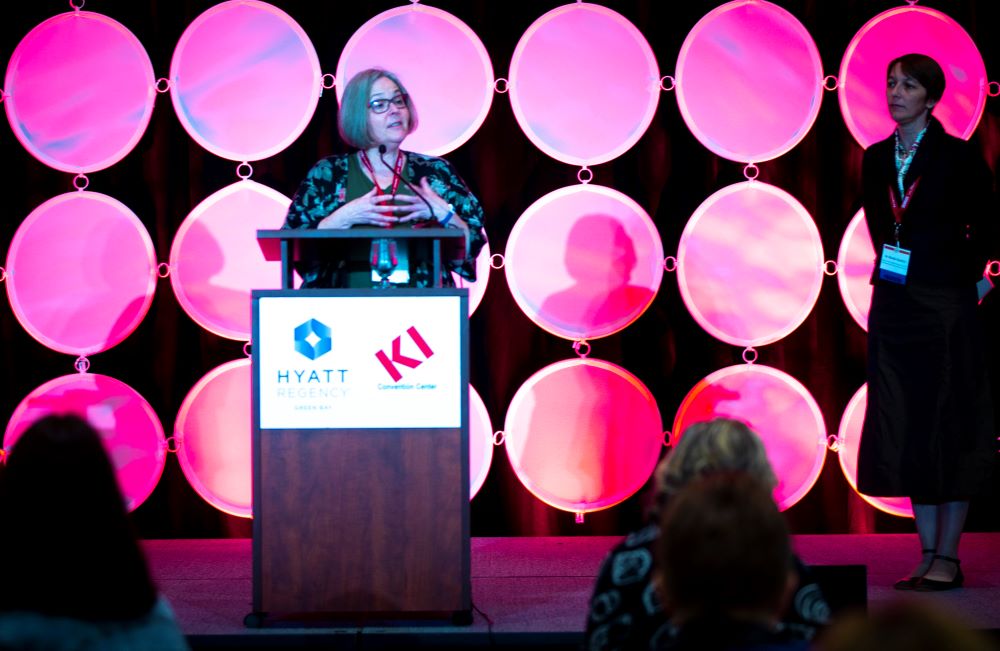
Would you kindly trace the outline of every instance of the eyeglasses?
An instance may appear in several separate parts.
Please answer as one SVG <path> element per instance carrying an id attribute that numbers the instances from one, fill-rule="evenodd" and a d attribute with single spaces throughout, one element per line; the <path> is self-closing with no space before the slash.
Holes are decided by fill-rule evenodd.
<path id="1" fill-rule="evenodd" d="M 372 112 L 379 114 L 385 113 L 389 110 L 390 104 L 399 109 L 403 109 L 407 108 L 406 95 L 401 94 L 389 99 L 374 99 L 370 101 L 368 105 Z"/>

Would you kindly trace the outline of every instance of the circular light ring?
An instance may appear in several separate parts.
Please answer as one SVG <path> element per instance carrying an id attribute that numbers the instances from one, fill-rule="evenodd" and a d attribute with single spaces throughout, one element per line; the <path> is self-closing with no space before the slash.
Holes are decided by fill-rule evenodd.
<path id="1" fill-rule="evenodd" d="M 660 73 L 653 51 L 639 30 L 621 14 L 603 6 L 587 3 L 572 3 L 555 8 L 535 21 L 522 36 L 513 54 L 510 67 L 509 96 L 516 120 L 529 140 L 549 157 L 573 165 L 594 165 L 613 160 L 628 150 L 642 137 L 655 115 L 660 93 Z"/>
<path id="2" fill-rule="evenodd" d="M 156 94 L 153 68 L 147 52 L 137 38 L 123 25 L 105 15 L 84 11 L 75 11 L 54 16 L 33 28 L 16 47 L 7 68 L 3 102 L 11 128 L 25 149 L 44 164 L 63 172 L 88 173 L 104 169 L 115 164 L 131 152 L 144 133 L 151 118 Z"/>
<path id="3" fill-rule="evenodd" d="M 867 384 L 864 384 L 853 396 L 844 412 L 838 432 L 839 443 L 838 454 L 840 465 L 845 477 L 850 485 L 861 498 L 882 512 L 901 517 L 914 517 L 909 498 L 870 497 L 859 492 L 857 488 L 857 467 L 859 447 L 867 401 Z"/>
<path id="4" fill-rule="evenodd" d="M 178 444 L 177 457 L 184 475 L 194 490 L 207 502 L 217 509 L 234 516 L 246 518 L 252 517 L 252 477 L 251 360 L 244 359 L 229 362 L 217 367 L 200 379 L 188 393 L 179 409 L 174 429 Z"/>
<path id="5" fill-rule="evenodd" d="M 761 439 L 778 480 L 774 493 L 775 500 L 781 510 L 787 509 L 803 498 L 817 481 L 825 461 L 827 436 L 824 420 L 817 404 L 807 389 L 793 377 L 777 369 L 756 364 L 731 366 L 714 372 L 696 384 L 683 400 L 674 420 L 673 431 L 677 441 L 689 425 L 722 417 L 738 420 L 748 425 Z"/>
<path id="6" fill-rule="evenodd" d="M 281 262 L 265 260 L 256 238 L 257 229 L 281 229 L 291 200 L 275 190 L 246 179 L 225 187 L 204 200 L 188 215 L 175 236 L 170 253 L 171 285 L 182 308 L 200 326 L 220 336 L 237 340 L 249 340 L 251 331 L 251 289 L 280 286 Z"/>
<path id="7" fill-rule="evenodd" d="M 336 91 L 339 102 L 349 80 L 357 73 L 369 68 L 384 68 L 397 75 L 414 102 L 419 116 L 419 127 L 406 138 L 405 149 L 438 156 L 449 153 L 469 140 L 482 125 L 490 109 L 494 93 L 494 74 L 489 54 L 478 36 L 462 21 L 448 12 L 421 4 L 412 4 L 382 12 L 365 23 L 348 41 L 338 62 Z"/>
<path id="8" fill-rule="evenodd" d="M 510 404 L 505 421 L 505 445 L 508 458 L 519 480 L 538 499 L 558 509 L 579 513 L 601 510 L 618 504 L 639 490 L 652 474 L 662 447 L 662 422 L 654 397 L 637 378 L 621 367 L 596 359 L 574 359 L 553 364 L 536 373 L 519 388 Z"/>
<path id="9" fill-rule="evenodd" d="M 632 199 L 612 188 L 589 184 L 561 188 L 537 200 L 518 219 L 508 239 L 504 268 L 508 285 L 518 306 L 538 326 L 557 336 L 572 340 L 600 338 L 623 329 L 640 317 L 656 296 L 663 275 L 663 248 L 657 229 L 646 212 Z"/>
<path id="10" fill-rule="evenodd" d="M 717 191 L 698 207 L 685 227 L 678 246 L 677 278 L 684 303 L 698 324 L 716 338 L 733 345 L 758 346 L 774 342 L 790 334 L 806 319 L 814 306 L 822 285 L 824 265 L 822 244 L 817 227 L 804 207 L 787 192 L 766 183 L 753 181 L 734 184 Z"/>
<path id="11" fill-rule="evenodd" d="M 892 134 L 896 126 L 888 111 L 885 92 L 887 64 L 893 59 L 906 53 L 921 53 L 933 57 L 942 67 L 947 82 L 942 100 L 934 107 L 934 116 L 940 120 L 947 131 L 968 140 L 975 130 L 983 113 L 988 93 L 988 80 L 982 56 L 970 36 L 955 20 L 938 10 L 919 6 L 894 7 L 879 14 L 867 22 L 852 39 L 841 63 L 839 77 L 839 101 L 842 114 L 848 129 L 861 146 L 866 147 Z"/>
<path id="12" fill-rule="evenodd" d="M 868 317 L 873 289 L 871 279 L 876 256 L 867 226 L 863 209 L 857 212 L 847 227 L 839 249 L 837 261 L 838 271 L 838 284 L 842 298 L 851 316 L 860 327 L 867 331 Z"/>
<path id="13" fill-rule="evenodd" d="M 771 160 L 789 151 L 805 137 L 817 118 L 822 100 L 823 69 L 819 52 L 807 29 L 787 10 L 764 0 L 736 0 L 720 6 L 705 15 L 688 34 L 678 56 L 676 82 L 678 104 L 685 122 L 692 133 L 706 148 L 724 158 L 747 163 Z"/>
<path id="14" fill-rule="evenodd" d="M 470 500 L 476 496 L 486 480 L 493 459 L 493 429 L 489 414 L 483 401 L 477 391 L 469 384 L 469 402 L 470 428 L 469 432 L 470 450 Z"/>
<path id="15" fill-rule="evenodd" d="M 95 354 L 111 348 L 131 334 L 146 315 L 154 297 L 157 276 L 153 245 L 147 230 L 132 211 L 116 199 L 100 193 L 80 191 L 54 197 L 33 210 L 16 231 L 8 251 L 6 289 L 15 316 L 30 335 L 44 345 L 59 352 L 80 355 Z"/>
<path id="16" fill-rule="evenodd" d="M 281 152 L 302 134 L 315 112 L 322 89 L 320 63 L 314 47 L 304 30 L 286 13 L 270 4 L 253 0 L 231 0 L 213 6 L 195 19 L 183 33 L 173 54 L 170 71 L 171 99 L 182 126 L 198 144 L 215 155 L 234 161 L 256 161 Z"/>
<path id="17" fill-rule="evenodd" d="M 489 244 L 487 240 L 485 243 L 476 260 L 476 274 L 477 280 L 473 283 L 453 272 L 451 274 L 457 288 L 464 288 L 469 290 L 469 299 L 468 312 L 470 316 L 474 313 L 480 304 L 485 293 L 488 283 L 491 270 L 490 260 L 491 256 Z"/>
<path id="18" fill-rule="evenodd" d="M 7 426 L 4 437 L 4 449 L 9 452 L 27 428 L 41 418 L 53 414 L 74 414 L 86 420 L 98 431 L 115 470 L 119 486 L 125 498 L 128 510 L 132 511 L 142 504 L 154 490 L 165 467 L 167 449 L 162 427 L 150 404 L 131 387 L 111 377 L 95 374 L 84 373 L 64 376 L 51 380 L 32 391 L 16 407 Z"/>

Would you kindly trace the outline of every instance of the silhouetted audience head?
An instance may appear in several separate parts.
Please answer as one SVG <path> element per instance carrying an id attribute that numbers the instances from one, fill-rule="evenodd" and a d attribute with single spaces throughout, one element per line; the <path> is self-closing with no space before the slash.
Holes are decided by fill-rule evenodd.
<path id="1" fill-rule="evenodd" d="M 121 620 L 142 616 L 151 610 L 157 597 L 146 563 L 133 533 L 112 465 L 97 433 L 85 420 L 69 415 L 43 417 L 26 430 L 10 451 L 4 471 L 0 476 L 0 510 L 3 520 L 3 533 L 0 537 L 0 557 L 5 565 L 0 582 L 0 611 L 24 611 L 89 620 Z"/>
<path id="2" fill-rule="evenodd" d="M 662 516 L 658 550 L 658 582 L 664 602 L 677 625 L 699 616 L 723 616 L 734 619 L 767 622 L 776 621 L 794 584 L 793 562 L 788 529 L 771 496 L 771 487 L 745 472 L 720 471 L 694 479 L 672 496 Z"/>
<path id="3" fill-rule="evenodd" d="M 870 614 L 858 613 L 839 619 L 821 638 L 818 645 L 818 651 L 997 651 L 998 645 L 983 634 L 968 627 L 947 612 L 941 610 L 940 604 L 915 600 L 898 600 Z"/>

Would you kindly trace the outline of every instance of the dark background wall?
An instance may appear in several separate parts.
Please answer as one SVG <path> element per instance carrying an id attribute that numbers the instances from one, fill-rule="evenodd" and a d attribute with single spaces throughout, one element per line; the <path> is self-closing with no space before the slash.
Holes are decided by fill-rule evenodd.
<path id="1" fill-rule="evenodd" d="M 214 157 L 197 146 L 182 128 L 166 95 L 159 95 L 149 129 L 132 154 L 113 167 L 90 175 L 90 189 L 119 198 L 142 219 L 154 241 L 158 261 L 166 261 L 174 234 L 188 213 L 205 197 L 236 180 L 235 163 Z M 594 183 L 614 187 L 635 199 L 655 220 L 668 255 L 674 254 L 685 222 L 701 202 L 719 188 L 743 180 L 742 165 L 713 156 L 687 131 L 672 93 L 663 93 L 654 121 L 638 144 L 615 161 L 594 167 Z M 215 366 L 243 356 L 242 345 L 204 332 L 181 311 L 167 280 L 160 280 L 152 309 L 135 333 L 112 350 L 93 356 L 91 371 L 113 376 L 131 385 L 152 404 L 169 434 L 180 404 L 194 383 Z M 661 290 L 647 313 L 621 333 L 593 342 L 593 356 L 623 365 L 655 394 L 667 430 L 684 395 L 697 381 L 718 368 L 741 362 L 741 350 L 714 340 L 687 314 L 673 274 L 665 274 Z M 484 125 L 470 141 L 449 156 L 485 206 L 492 251 L 503 252 L 512 227 L 522 212 L 543 194 L 576 182 L 576 168 L 554 161 L 538 151 L 518 129 L 507 95 L 497 95 Z M 804 141 L 783 157 L 761 165 L 760 179 L 783 188 L 800 200 L 818 223 L 827 259 L 834 259 L 846 224 L 859 207 L 860 149 L 843 124 L 835 92 L 825 93 L 817 122 Z M 865 334 L 851 319 L 830 276 L 809 319 L 786 339 L 761 349 L 759 362 L 784 370 L 801 381 L 817 399 L 830 432 L 835 432 L 845 405 L 864 380 Z M 500 272 L 494 272 L 482 304 L 472 319 L 472 382 L 484 399 L 496 429 L 501 429 L 507 406 L 519 386 L 542 366 L 574 356 L 569 343 L 537 328 L 517 309 Z M 610 510 L 588 515 L 584 525 L 534 499 L 519 483 L 499 447 L 486 483 L 472 505 L 472 535 L 576 535 L 623 533 L 642 519 L 643 498 L 639 495 Z M 188 485 L 173 454 L 154 494 L 133 514 L 142 536 L 156 538 L 249 535 L 249 522 L 224 515 L 203 502 Z M 910 522 L 878 513 L 852 493 L 832 452 L 820 479 L 809 495 L 786 513 L 796 533 L 833 533 L 912 530 Z M 71 189 L 71 175 L 46 168 L 22 148 L 7 126 L 0 126 L 0 251 L 5 252 L 19 224 L 39 203 Z M 48 380 L 73 372 L 73 358 L 42 347 L 19 326 L 5 299 L 0 304 L 0 423 L 5 423 L 24 395 Z M 173 49 L 187 25 L 214 3 L 190 0 L 90 0 L 83 9 L 106 14 L 127 26 L 147 48 L 157 77 L 167 77 Z M 457 15 L 479 35 L 492 59 L 495 76 L 506 77 L 517 41 L 534 20 L 561 3 L 553 1 L 445 0 L 426 3 Z M 779 0 L 804 24 L 817 42 L 826 74 L 837 74 L 847 43 L 869 18 L 900 3 L 871 0 Z M 649 41 L 663 74 L 672 74 L 681 44 L 693 25 L 720 1 L 624 0 L 601 2 L 631 20 Z M 340 52 L 355 30 L 375 15 L 404 2 L 315 2 L 311 0 L 274 0 L 306 30 L 317 49 L 324 72 L 334 73 Z M 345 150 L 336 133 L 336 95 L 326 92 L 306 132 L 282 154 L 255 163 L 253 179 L 291 196 L 310 165 L 321 156 Z M 1000 4 L 989 0 L 922 1 L 921 5 L 945 11 L 967 30 L 979 47 L 991 76 L 1000 68 L 1000 45 L 993 36 L 1000 22 Z M 69 9 L 65 2 L 51 0 L 6 6 L 0 25 L 0 60 L 6 62 L 19 41 L 40 21 Z M 990 99 L 975 138 L 993 170 L 1000 160 L 1000 100 Z M 973 502 L 970 529 L 1000 530 L 1000 479 Z M 988 333 L 998 333 L 1000 297 L 992 296 L 982 308 Z M 986 353 L 1000 387 L 1000 358 L 993 349 Z"/>

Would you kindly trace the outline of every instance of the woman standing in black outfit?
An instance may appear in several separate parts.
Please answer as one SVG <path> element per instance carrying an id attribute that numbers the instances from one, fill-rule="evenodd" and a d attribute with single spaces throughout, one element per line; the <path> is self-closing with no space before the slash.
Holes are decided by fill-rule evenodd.
<path id="1" fill-rule="evenodd" d="M 969 143 L 947 134 L 931 112 L 944 93 L 945 77 L 939 65 L 927 56 L 909 53 L 888 65 L 886 95 L 890 114 L 898 126 L 893 135 L 867 149 L 863 161 L 863 202 L 872 241 L 877 254 L 868 338 L 868 401 L 859 453 L 858 489 L 872 496 L 905 496 L 911 499 L 923 556 L 910 575 L 896 583 L 896 589 L 942 590 L 960 587 L 964 579 L 958 560 L 958 545 L 971 497 L 987 482 L 995 444 L 993 412 L 977 314 L 977 284 L 982 292 L 984 269 L 994 240 L 992 177 L 980 154 Z"/>

